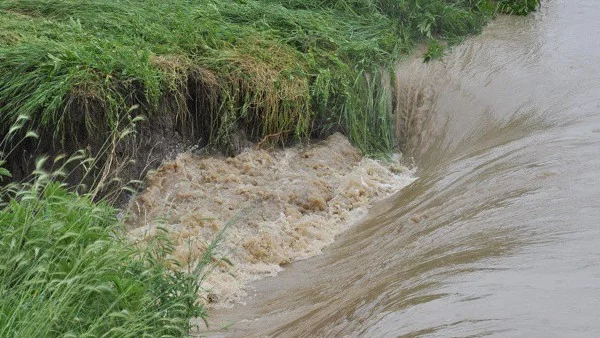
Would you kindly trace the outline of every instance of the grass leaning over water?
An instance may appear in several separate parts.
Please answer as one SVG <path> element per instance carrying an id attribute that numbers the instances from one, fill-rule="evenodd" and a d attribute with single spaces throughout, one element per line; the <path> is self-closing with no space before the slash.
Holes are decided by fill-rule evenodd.
<path id="1" fill-rule="evenodd" d="M 315 1 L 293 0 L 245 0 L 233 1 L 211 0 L 104 0 L 88 1 L 66 0 L 5 0 L 0 5 L 0 134 L 4 135 L 24 115 L 30 120 L 24 130 L 50 131 L 56 141 L 74 138 L 83 146 L 100 142 L 134 104 L 150 119 L 160 114 L 173 114 L 183 135 L 227 148 L 240 128 L 249 138 L 274 144 L 321 135 L 336 130 L 344 131 L 356 145 L 367 154 L 388 152 L 393 144 L 391 125 L 382 123 L 393 118 L 392 105 L 369 106 L 371 100 L 387 95 L 386 87 L 374 80 L 367 84 L 367 77 L 385 78 L 395 61 L 421 40 L 457 42 L 480 29 L 496 11 L 520 13 L 535 9 L 539 0 L 337 0 Z M 373 95 L 364 95 L 365 88 Z"/>

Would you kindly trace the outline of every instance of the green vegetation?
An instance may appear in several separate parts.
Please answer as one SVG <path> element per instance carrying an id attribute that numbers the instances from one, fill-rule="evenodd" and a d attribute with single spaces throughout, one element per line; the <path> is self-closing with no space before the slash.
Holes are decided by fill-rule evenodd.
<path id="1" fill-rule="evenodd" d="M 321 135 L 336 129 L 344 132 L 367 154 L 388 152 L 394 143 L 390 127 L 384 122 L 394 118 L 391 104 L 368 107 L 369 102 L 390 94 L 384 92 L 389 86 L 377 79 L 385 79 L 395 61 L 423 39 L 445 40 L 452 44 L 479 30 L 496 11 L 521 13 L 535 9 L 539 0 L 336 0 L 315 1 L 295 0 L 173 0 L 169 1 L 149 0 L 7 0 L 0 4 L 0 135 L 5 135 L 22 115 L 30 118 L 25 130 L 48 130 L 58 142 L 74 137 L 79 144 L 94 146 L 110 132 L 131 106 L 138 104 L 151 123 L 153 116 L 172 113 L 185 135 L 223 146 L 231 142 L 236 130 L 243 129 L 250 138 L 275 143 Z"/>
<path id="2" fill-rule="evenodd" d="M 540 0 L 498 0 L 497 7 L 500 12 L 508 14 L 521 15 L 526 15 L 531 12 L 536 10 L 540 4 Z"/>
<path id="3" fill-rule="evenodd" d="M 38 173 L 39 177 L 32 183 L 25 185 L 15 185 L 3 190 L 3 198 L 6 202 L 0 212 L 0 337 L 181 337 L 189 335 L 190 319 L 196 317 L 205 318 L 206 314 L 198 299 L 199 285 L 204 270 L 211 261 L 212 244 L 191 274 L 173 269 L 174 263 L 168 258 L 171 248 L 166 236 L 157 236 L 152 242 L 140 247 L 131 245 L 122 235 L 120 223 L 117 219 L 117 210 L 103 203 L 92 203 L 88 197 L 69 193 L 57 183 L 51 183 L 47 174 Z"/>

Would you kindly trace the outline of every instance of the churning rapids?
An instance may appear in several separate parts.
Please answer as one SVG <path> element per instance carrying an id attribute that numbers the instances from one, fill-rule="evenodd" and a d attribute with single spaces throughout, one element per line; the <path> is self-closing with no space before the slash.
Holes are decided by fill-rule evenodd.
<path id="1" fill-rule="evenodd" d="M 415 145 L 414 154 L 418 169 L 415 181 L 372 207 L 367 217 L 341 234 L 322 254 L 290 264 L 275 277 L 253 282 L 244 303 L 211 312 L 210 329 L 200 334 L 209 336 L 260 337 L 600 337 L 600 39 L 600 0 L 545 0 L 540 11 L 528 17 L 499 17 L 484 32 L 453 49 L 442 61 L 423 64 L 418 60 L 404 62 L 397 70 L 397 77 L 408 93 L 422 87 L 436 101 Z M 308 250 L 316 243 L 302 240 L 322 237 L 320 228 L 306 227 L 296 258 L 308 257 L 324 246 Z M 377 167 L 387 180 L 393 180 L 394 170 Z M 325 214 L 320 200 L 304 205 Z M 314 185 L 316 196 L 337 197 Z M 289 258 L 280 252 L 272 260 L 278 264 Z M 352 174 L 368 176 L 368 170 Z M 330 243 L 330 236 L 320 242 Z"/>
<path id="2" fill-rule="evenodd" d="M 319 254 L 324 247 L 332 243 L 335 237 L 365 215 L 371 201 L 385 197 L 414 181 L 413 172 L 399 163 L 400 155 L 385 163 L 362 157 L 343 135 L 337 133 L 313 146 L 267 152 L 259 149 L 247 149 L 234 158 L 198 157 L 188 154 L 179 155 L 175 160 L 166 163 L 147 177 L 148 188 L 130 204 L 134 217 L 129 221 L 132 229 L 129 233 L 133 240 L 149 240 L 166 228 L 175 245 L 174 256 L 191 270 L 202 257 L 210 242 L 218 236 L 222 236 L 217 251 L 224 257 L 201 284 L 208 293 L 208 305 L 213 307 L 226 306 L 244 300 L 246 283 L 278 273 L 283 265 Z"/>

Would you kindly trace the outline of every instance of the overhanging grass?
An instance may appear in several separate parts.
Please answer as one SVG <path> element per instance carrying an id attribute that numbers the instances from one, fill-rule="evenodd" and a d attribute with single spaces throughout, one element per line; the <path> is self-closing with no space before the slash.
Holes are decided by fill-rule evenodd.
<path id="1" fill-rule="evenodd" d="M 52 130 L 55 140 L 77 137 L 80 143 L 94 143 L 110 132 L 131 106 L 138 104 L 151 119 L 158 114 L 173 114 L 187 136 L 224 146 L 231 143 L 237 130 L 244 130 L 252 140 L 264 139 L 271 143 L 302 139 L 336 130 L 344 131 L 365 153 L 385 153 L 393 143 L 390 125 L 380 125 L 380 121 L 393 118 L 393 113 L 383 105 L 365 112 L 372 95 L 364 95 L 364 74 L 382 79 L 400 55 L 409 52 L 416 42 L 431 37 L 455 42 L 480 30 L 496 9 L 516 12 L 535 9 L 538 0 L 501 0 L 496 3 L 486 0 L 333 0 L 319 1 L 291 0 L 196 1 L 192 0 L 103 0 L 87 1 L 65 0 L 7 0 L 0 3 L 0 119 L 3 136 L 22 114 L 31 118 L 27 128 Z M 376 97 L 382 97 L 386 86 L 373 81 L 369 86 Z M 169 102 L 169 111 L 161 111 L 161 100 Z M 356 126 L 357 121 L 367 122 Z"/>

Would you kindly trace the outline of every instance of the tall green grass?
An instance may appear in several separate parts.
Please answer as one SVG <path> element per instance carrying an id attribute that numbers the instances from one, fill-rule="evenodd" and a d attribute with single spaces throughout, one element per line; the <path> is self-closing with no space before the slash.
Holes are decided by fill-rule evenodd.
<path id="1" fill-rule="evenodd" d="M 364 95 L 366 77 L 387 73 L 395 61 L 423 39 L 434 39 L 458 42 L 467 35 L 478 32 L 496 10 L 518 13 L 535 9 L 537 0 L 329 0 L 322 1 L 288 0 L 251 0 L 235 1 L 213 0 L 104 0 L 88 1 L 66 0 L 5 0 L 0 5 L 0 132 L 3 136 L 21 116 L 29 117 L 29 129 L 50 131 L 55 141 L 74 139 L 79 144 L 96 144 L 112 130 L 131 106 L 136 105 L 149 117 L 170 113 L 187 136 L 224 146 L 232 142 L 237 131 L 244 130 L 250 139 L 281 143 L 340 130 L 352 135 L 353 142 L 369 153 L 387 152 L 392 133 L 376 131 L 367 137 L 355 134 L 356 122 L 365 122 L 362 133 L 371 133 L 370 126 L 390 117 L 389 112 L 365 107 L 374 95 L 381 97 L 386 89 L 375 82 L 369 84 L 372 95 Z M 384 141 L 373 141 L 381 137 L 389 138 Z"/>
<path id="2" fill-rule="evenodd" d="M 540 5 L 541 0 L 498 0 L 497 7 L 500 12 L 508 14 L 521 15 L 526 15 L 533 11 L 535 11 Z"/>
<path id="3" fill-rule="evenodd" d="M 207 266 L 211 263 L 211 256 L 215 244 L 211 245 L 194 270 L 188 273 L 175 268 L 177 263 L 170 260 L 171 245 L 165 236 L 159 236 L 143 246 L 132 245 L 123 235 L 120 222 L 117 218 L 117 210 L 104 203 L 93 203 L 89 197 L 68 192 L 66 188 L 52 181 L 48 175 L 38 170 L 36 179 L 25 185 L 11 184 L 0 191 L 2 203 L 0 211 L 0 337 L 184 337 L 189 335 L 191 318 L 207 318 L 200 299 L 200 282 Z"/>

